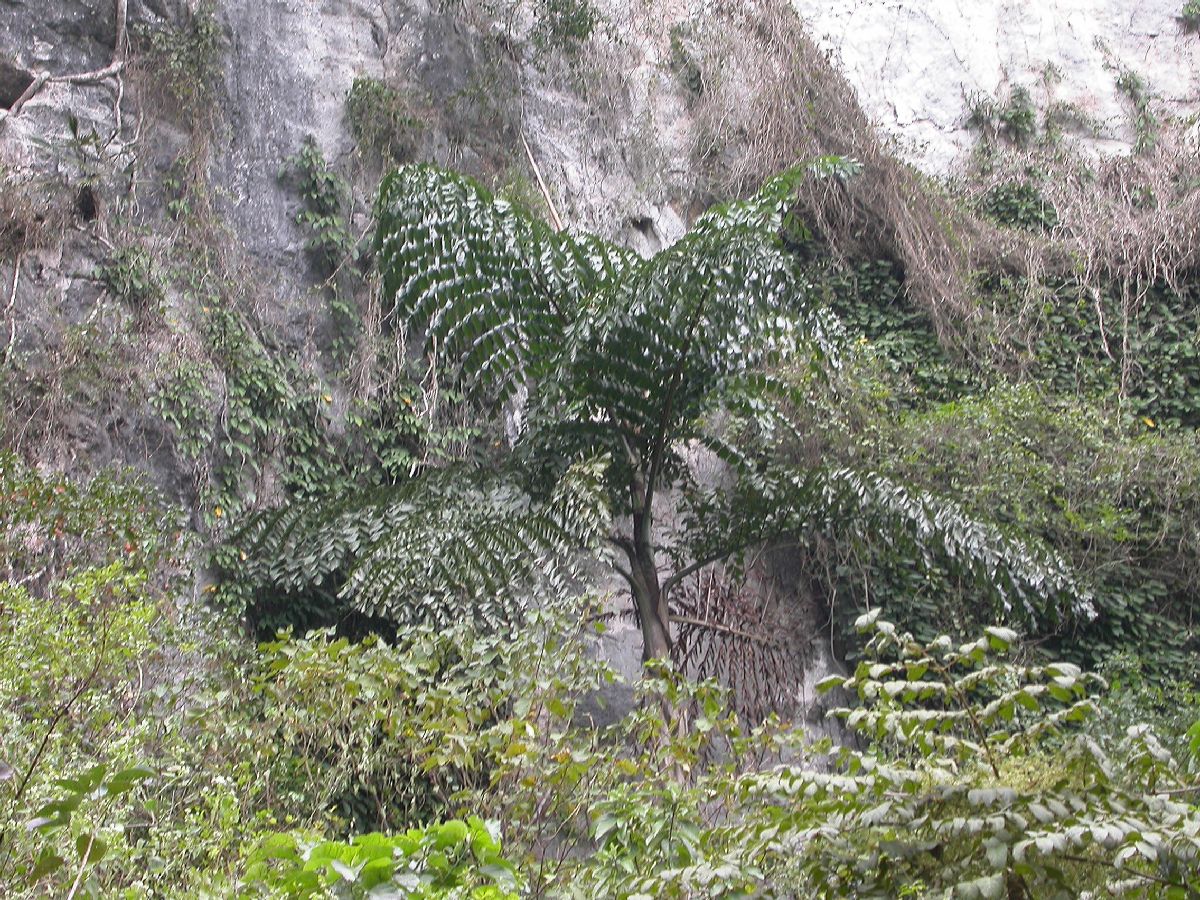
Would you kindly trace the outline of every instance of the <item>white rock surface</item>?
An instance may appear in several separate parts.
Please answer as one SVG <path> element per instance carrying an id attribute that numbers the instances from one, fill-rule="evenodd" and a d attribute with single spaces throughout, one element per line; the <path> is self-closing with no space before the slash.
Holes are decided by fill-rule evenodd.
<path id="1" fill-rule="evenodd" d="M 1129 69 L 1143 78 L 1155 101 L 1176 115 L 1193 118 L 1200 107 L 1200 35 L 1185 32 L 1179 16 L 1183 0 L 836 0 L 794 0 L 795 6 L 822 47 L 830 51 L 855 88 L 865 109 L 885 130 L 897 136 L 911 159 L 929 172 L 946 172 L 974 140 L 965 127 L 970 97 L 977 93 L 1004 97 L 1015 87 L 1024 85 L 1041 108 L 1051 99 L 1076 105 L 1100 125 L 1099 135 L 1089 141 L 1096 149 L 1121 152 L 1132 146 L 1129 106 L 1115 86 L 1120 70 Z M 1057 84 L 1047 87 L 1042 75 L 1050 64 L 1062 75 Z"/>

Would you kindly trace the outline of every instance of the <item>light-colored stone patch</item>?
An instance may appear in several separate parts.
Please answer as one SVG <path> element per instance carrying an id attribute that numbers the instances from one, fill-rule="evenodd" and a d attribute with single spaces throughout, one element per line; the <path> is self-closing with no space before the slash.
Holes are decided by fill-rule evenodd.
<path id="1" fill-rule="evenodd" d="M 1127 104 L 1115 85 L 1122 68 L 1141 75 L 1156 101 L 1179 116 L 1193 116 L 1200 108 L 1200 38 L 1183 30 L 1179 0 L 1039 0 L 977 0 L 967 3 L 950 0 L 793 0 L 813 35 L 843 69 L 869 115 L 897 137 L 911 159 L 928 172 L 945 173 L 973 145 L 974 137 L 966 128 L 970 98 L 976 93 L 1005 96 L 1015 87 L 1024 86 L 1042 107 L 1049 97 L 1042 77 L 1049 64 L 1057 68 L 1060 78 L 1049 89 L 1053 100 L 1073 104 L 1099 124 L 1098 134 L 1086 142 L 1101 152 L 1127 152 L 1135 139 Z"/>

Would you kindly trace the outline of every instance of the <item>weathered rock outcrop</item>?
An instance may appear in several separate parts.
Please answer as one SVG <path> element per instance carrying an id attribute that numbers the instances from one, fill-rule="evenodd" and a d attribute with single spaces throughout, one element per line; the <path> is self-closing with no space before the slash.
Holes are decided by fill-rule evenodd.
<path id="1" fill-rule="evenodd" d="M 967 3 L 852 0 L 836 3 L 795 0 L 814 38 L 829 50 L 854 87 L 867 113 L 900 139 L 908 154 L 929 172 L 947 172 L 976 139 L 967 126 L 972 104 L 980 97 L 1006 99 L 1016 88 L 1025 88 L 1043 110 L 1052 103 L 1077 115 L 1076 130 L 1099 152 L 1127 152 L 1135 141 L 1130 98 L 1117 85 L 1124 71 L 1136 74 L 1154 100 L 1181 117 L 1200 113 L 1200 36 L 1185 29 L 1178 0 L 1150 0 L 1135 4 L 1120 0 L 1048 0 L 1038 3 L 1007 0 Z"/>

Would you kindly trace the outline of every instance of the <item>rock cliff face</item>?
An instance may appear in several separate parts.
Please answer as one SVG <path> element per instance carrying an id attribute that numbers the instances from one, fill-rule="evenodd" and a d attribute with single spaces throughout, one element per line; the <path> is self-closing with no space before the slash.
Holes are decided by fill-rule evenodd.
<path id="1" fill-rule="evenodd" d="M 734 50 L 749 44 L 723 40 L 724 22 L 741 21 L 743 39 L 753 35 L 753 4 L 559 0 L 0 0 L 0 360 L 5 366 L 0 428 L 7 441 L 57 467 L 90 469 L 115 461 L 144 468 L 169 492 L 192 503 L 214 488 L 205 442 L 227 431 L 234 391 L 232 362 L 212 349 L 211 298 L 222 296 L 250 322 L 248 339 L 289 371 L 300 370 L 331 409 L 316 416 L 333 434 L 344 428 L 350 387 L 332 365 L 328 274 L 313 258 L 311 233 L 296 223 L 306 201 L 280 171 L 308 138 L 350 188 L 342 225 L 352 240 L 367 229 L 372 191 L 388 158 L 426 159 L 459 168 L 557 218 L 650 253 L 677 239 L 714 195 L 712 168 L 737 159 L 748 127 L 736 108 L 772 61 Z M 966 120 L 986 100 L 1002 114 L 1023 87 L 1034 115 L 1062 115 L 1073 132 L 1102 152 L 1123 152 L 1135 139 L 1133 88 L 1161 111 L 1187 116 L 1200 107 L 1200 36 L 1183 32 L 1177 0 L 1052 0 L 1042 3 L 990 0 L 976 3 L 794 0 L 811 33 L 842 68 L 866 109 L 929 172 L 948 172 L 973 143 Z M 403 151 L 371 155 L 346 101 L 353 88 L 367 81 L 385 87 L 405 130 Z M 268 470 L 225 485 L 226 490 L 262 500 L 278 490 Z M 609 636 L 607 653 L 637 666 L 631 630 Z M 261 448 L 281 453 L 277 419 L 259 423 Z M 186 451 L 183 431 L 194 426 L 200 450 Z M 712 105 L 716 83 L 726 84 L 725 109 Z M 190 384 L 192 407 L 171 392 Z"/>
<path id="2" fill-rule="evenodd" d="M 968 3 L 889 0 L 847 0 L 843 2 L 796 1 L 796 7 L 821 46 L 829 50 L 854 87 L 867 113 L 900 140 L 908 155 L 929 172 L 947 173 L 975 141 L 967 127 L 972 105 L 982 98 L 1007 98 L 1023 87 L 1042 111 L 1053 104 L 1074 115 L 1078 132 L 1099 152 L 1127 152 L 1135 140 L 1129 93 L 1118 85 L 1124 72 L 1136 74 L 1152 97 L 1177 115 L 1188 116 L 1200 111 L 1200 36 L 1188 31 L 1181 16 L 1182 3 L 1171 0 L 1132 3 L 1121 0 L 990 0 Z"/>

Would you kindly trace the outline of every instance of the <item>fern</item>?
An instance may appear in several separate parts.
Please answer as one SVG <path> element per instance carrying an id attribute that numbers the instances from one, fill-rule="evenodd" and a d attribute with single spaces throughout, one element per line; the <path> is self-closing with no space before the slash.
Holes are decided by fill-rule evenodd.
<path id="1" fill-rule="evenodd" d="M 402 168 L 383 182 L 378 206 L 377 255 L 395 326 L 418 335 L 437 366 L 484 409 L 517 403 L 522 425 L 514 456 L 521 478 L 460 471 L 436 473 L 407 486 L 325 507 L 289 508 L 266 517 L 249 529 L 256 577 L 285 590 L 329 580 L 362 612 L 402 621 L 450 622 L 467 608 L 491 623 L 511 622 L 519 613 L 520 595 L 543 575 L 555 579 L 574 549 L 594 544 L 602 533 L 626 557 L 618 569 L 630 585 L 647 659 L 672 652 L 670 592 L 685 577 L 758 542 L 838 532 L 858 541 L 881 539 L 904 547 L 916 558 L 952 566 L 1006 610 L 1034 622 L 1087 611 L 1088 597 L 1054 555 L 974 521 L 952 503 L 910 491 L 876 475 L 834 469 L 781 473 L 769 465 L 773 443 L 790 429 L 779 400 L 798 402 L 794 386 L 771 371 L 818 371 L 835 361 L 841 329 L 834 316 L 810 303 L 808 285 L 784 237 L 802 231 L 789 212 L 797 180 L 815 176 L 803 167 L 780 175 L 750 200 L 713 209 L 678 243 L 645 261 L 596 237 L 558 233 L 464 178 L 425 165 Z M 692 483 L 686 453 L 704 446 L 728 464 L 733 483 L 709 492 Z M 671 486 L 681 489 L 685 526 L 666 536 L 655 525 L 656 499 Z M 713 423 L 734 418 L 755 438 L 755 446 L 727 440 Z M 571 460 L 601 458 L 608 462 L 602 473 L 595 463 L 565 471 Z M 673 562 L 673 575 L 661 575 L 663 554 Z"/>
<path id="2" fill-rule="evenodd" d="M 526 380 L 542 373 L 559 348 L 571 314 L 583 296 L 604 283 L 619 281 L 636 262 L 636 256 L 596 238 L 569 239 L 503 201 L 498 201 L 472 181 L 425 165 L 402 168 L 383 180 L 378 207 L 378 250 L 385 294 L 394 300 L 393 316 L 424 331 L 427 350 L 453 370 L 477 394 L 485 388 L 497 399 L 506 399 Z"/>
<path id="3" fill-rule="evenodd" d="M 362 613 L 402 624 L 429 624 L 439 628 L 471 617 L 492 628 L 507 629 L 521 620 L 529 593 L 537 584 L 559 591 L 574 574 L 573 563 L 581 549 L 595 549 L 608 517 L 602 485 L 603 460 L 596 460 L 571 467 L 548 498 L 539 503 L 503 478 L 451 470 L 436 472 L 405 484 L 334 502 L 299 502 L 257 517 L 233 539 L 246 556 L 240 578 L 258 589 L 288 594 L 333 580 L 340 581 L 340 598 Z"/>

